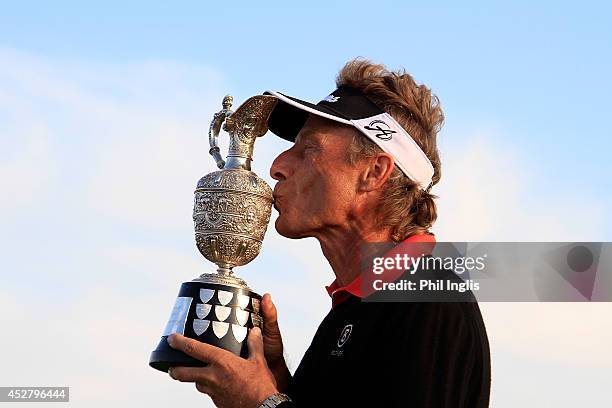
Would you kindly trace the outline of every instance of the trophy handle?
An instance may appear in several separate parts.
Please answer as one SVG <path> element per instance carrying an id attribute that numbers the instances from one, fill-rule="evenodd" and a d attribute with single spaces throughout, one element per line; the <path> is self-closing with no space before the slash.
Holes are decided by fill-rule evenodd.
<path id="1" fill-rule="evenodd" d="M 209 153 L 213 156 L 218 168 L 223 169 L 225 165 L 225 160 L 222 158 L 218 144 L 218 137 L 221 129 L 222 123 L 228 119 L 233 112 L 230 109 L 233 102 L 233 97 L 227 94 L 224 98 L 222 103 L 223 109 L 215 114 L 209 128 L 209 142 L 210 146 Z"/>

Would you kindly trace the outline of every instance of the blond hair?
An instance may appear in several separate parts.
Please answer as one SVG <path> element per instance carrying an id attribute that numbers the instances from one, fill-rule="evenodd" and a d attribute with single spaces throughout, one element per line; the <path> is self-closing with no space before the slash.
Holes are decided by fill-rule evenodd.
<path id="1" fill-rule="evenodd" d="M 436 142 L 436 137 L 443 124 L 444 116 L 437 97 L 424 85 L 418 85 L 411 75 L 402 70 L 394 72 L 388 70 L 384 65 L 374 64 L 364 59 L 356 59 L 347 63 L 338 74 L 336 81 L 337 86 L 347 86 L 360 90 L 380 108 L 392 116 L 413 138 L 430 160 L 434 168 L 432 186 L 440 181 L 440 160 Z M 434 199 L 438 197 L 429 193 L 429 189 L 423 190 L 396 167 L 386 185 L 386 191 L 381 196 L 379 206 L 380 226 L 391 228 L 393 241 L 400 241 L 414 234 L 427 233 L 437 218 L 437 211 Z M 360 160 L 374 156 L 382 150 L 371 141 L 356 132 L 347 152 L 347 162 L 354 164 Z"/>

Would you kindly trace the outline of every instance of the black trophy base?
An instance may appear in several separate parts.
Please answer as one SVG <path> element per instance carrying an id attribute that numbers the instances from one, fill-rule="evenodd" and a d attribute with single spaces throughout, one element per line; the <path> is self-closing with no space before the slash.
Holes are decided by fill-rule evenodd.
<path id="1" fill-rule="evenodd" d="M 172 348 L 167 341 L 167 337 L 172 333 L 180 333 L 187 337 L 222 348 L 244 358 L 248 357 L 248 350 L 246 339 L 249 330 L 255 326 L 261 327 L 262 319 L 260 312 L 261 296 L 248 289 L 199 280 L 195 280 L 182 284 L 168 323 L 160 341 L 155 350 L 151 353 L 149 364 L 152 368 L 165 372 L 171 367 L 178 366 L 203 367 L 207 364 Z"/>
<path id="2" fill-rule="evenodd" d="M 155 350 L 151 354 L 149 364 L 152 367 L 163 372 L 167 372 L 169 368 L 175 366 L 198 367 L 203 367 L 208 364 L 189 356 L 182 352 L 174 349 L 167 343 L 167 336 L 164 336 Z"/>

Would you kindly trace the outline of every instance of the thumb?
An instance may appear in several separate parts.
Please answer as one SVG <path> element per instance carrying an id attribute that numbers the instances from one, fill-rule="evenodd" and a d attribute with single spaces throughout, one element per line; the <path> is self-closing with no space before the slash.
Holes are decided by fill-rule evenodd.
<path id="1" fill-rule="evenodd" d="M 265 293 L 262 299 L 262 304 L 261 308 L 263 316 L 263 337 L 271 341 L 276 341 L 281 342 L 281 337 L 280 330 L 278 324 L 278 317 L 277 310 L 273 302 L 270 293 Z"/>
<path id="2" fill-rule="evenodd" d="M 261 309 L 263 316 L 263 331 L 264 353 L 269 365 L 273 366 L 284 360 L 283 353 L 283 344 L 278 322 L 277 310 L 274 304 L 273 304 L 270 293 L 265 293 L 262 299 Z"/>
<path id="3" fill-rule="evenodd" d="M 248 360 L 261 360 L 265 361 L 264 354 L 263 338 L 259 327 L 253 327 L 249 332 L 247 342 L 249 353 Z"/>

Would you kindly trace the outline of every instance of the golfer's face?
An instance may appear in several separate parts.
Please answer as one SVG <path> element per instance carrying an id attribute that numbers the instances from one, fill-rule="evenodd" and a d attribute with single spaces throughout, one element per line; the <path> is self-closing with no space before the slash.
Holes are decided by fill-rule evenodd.
<path id="1" fill-rule="evenodd" d="M 346 152 L 353 133 L 353 129 L 316 116 L 311 116 L 296 138 L 295 144 L 276 158 L 270 169 L 271 176 L 278 181 L 274 189 L 275 199 L 275 207 L 279 213 L 275 227 L 280 234 L 292 238 L 317 236 L 335 226 L 346 224 L 354 201 L 357 178 L 357 168 L 348 164 L 346 160 Z"/>

